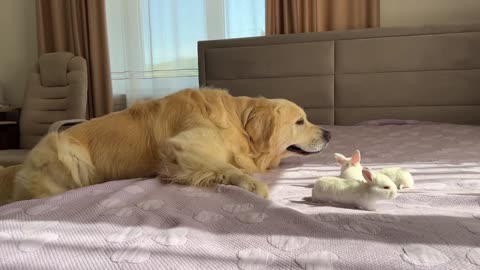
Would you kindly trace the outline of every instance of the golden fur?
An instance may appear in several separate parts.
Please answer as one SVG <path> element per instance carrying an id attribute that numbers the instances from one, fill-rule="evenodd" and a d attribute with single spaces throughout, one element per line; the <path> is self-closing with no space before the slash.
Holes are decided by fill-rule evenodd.
<path id="1" fill-rule="evenodd" d="M 136 104 L 125 110 L 79 124 L 60 133 L 51 133 L 45 136 L 29 154 L 24 164 L 15 169 L 16 175 L 13 187 L 13 201 L 34 198 L 43 198 L 77 188 L 112 180 L 155 176 L 160 174 L 161 179 L 182 184 L 208 186 L 216 184 L 228 184 L 238 186 L 264 197 L 268 197 L 268 186 L 249 175 L 255 172 L 263 172 L 278 165 L 281 159 L 294 153 L 286 150 L 289 146 L 294 145 L 304 153 L 319 152 L 324 148 L 328 140 L 321 128 L 308 122 L 303 110 L 293 103 L 286 100 L 242 97 L 233 97 L 225 91 L 218 89 L 186 89 L 164 98 Z"/>

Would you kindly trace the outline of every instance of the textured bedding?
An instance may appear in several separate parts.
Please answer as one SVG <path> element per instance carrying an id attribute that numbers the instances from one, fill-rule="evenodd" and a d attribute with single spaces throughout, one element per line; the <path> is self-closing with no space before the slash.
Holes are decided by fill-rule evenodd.
<path id="1" fill-rule="evenodd" d="M 328 127 L 334 134 L 327 151 L 322 154 L 305 158 L 291 158 L 267 175 L 258 176 L 271 185 L 271 202 L 232 186 L 222 186 L 206 189 L 164 184 L 156 179 L 139 179 L 109 182 L 72 191 L 48 199 L 24 201 L 0 207 L 0 269 L 383 269 L 480 269 L 480 127 L 442 124 L 400 123 L 391 124 L 379 122 L 347 127 Z M 378 211 L 372 212 L 339 207 L 334 205 L 310 203 L 311 187 L 317 177 L 338 174 L 339 170 L 333 157 L 333 152 L 341 152 L 348 156 L 355 149 L 362 150 L 362 163 L 375 169 L 387 166 L 400 166 L 410 169 L 416 181 L 415 188 L 403 190 L 395 200 L 378 202 Z"/>

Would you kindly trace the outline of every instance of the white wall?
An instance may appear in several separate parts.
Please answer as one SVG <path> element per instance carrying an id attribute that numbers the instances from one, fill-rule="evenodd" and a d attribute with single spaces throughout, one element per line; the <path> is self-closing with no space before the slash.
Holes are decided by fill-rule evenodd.
<path id="1" fill-rule="evenodd" d="M 0 82 L 5 89 L 5 95 L 7 100 L 15 105 L 21 105 L 26 81 L 28 75 L 30 70 L 35 64 L 37 57 L 35 13 L 35 0 L 0 0 Z"/>
<path id="2" fill-rule="evenodd" d="M 430 24 L 450 24 L 473 23 L 480 23 L 480 0 L 380 0 L 380 21 L 381 27 L 400 26 L 410 26 Z"/>

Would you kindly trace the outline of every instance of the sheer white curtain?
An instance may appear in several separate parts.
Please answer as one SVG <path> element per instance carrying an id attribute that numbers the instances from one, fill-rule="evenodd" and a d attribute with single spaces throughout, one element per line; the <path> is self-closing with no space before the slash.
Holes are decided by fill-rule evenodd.
<path id="1" fill-rule="evenodd" d="M 128 106 L 134 101 L 157 97 L 161 97 L 187 87 L 198 87 L 197 41 L 201 40 L 231 38 L 264 35 L 265 27 L 265 1 L 257 0 L 106 0 L 109 45 L 113 87 L 114 95 L 126 94 Z"/>

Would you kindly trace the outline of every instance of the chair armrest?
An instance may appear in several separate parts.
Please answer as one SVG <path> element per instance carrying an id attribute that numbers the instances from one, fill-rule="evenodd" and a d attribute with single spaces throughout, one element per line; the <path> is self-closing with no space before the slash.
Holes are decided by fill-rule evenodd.
<path id="1" fill-rule="evenodd" d="M 67 126 L 72 126 L 86 121 L 88 120 L 82 119 L 70 119 L 68 120 L 63 120 L 55 122 L 50 126 L 48 132 L 59 132 L 62 130 L 67 128 Z"/>

